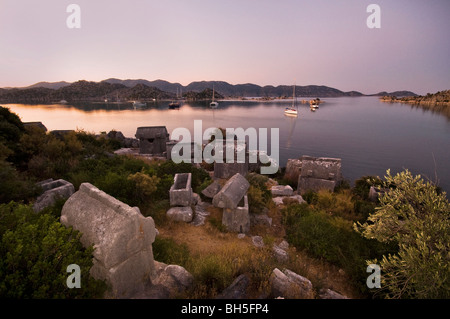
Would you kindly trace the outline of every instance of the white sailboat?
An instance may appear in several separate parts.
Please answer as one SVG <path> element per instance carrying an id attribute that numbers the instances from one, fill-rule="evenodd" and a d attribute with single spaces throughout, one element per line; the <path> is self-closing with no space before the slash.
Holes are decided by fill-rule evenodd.
<path id="1" fill-rule="evenodd" d="M 295 86 L 294 84 L 293 91 L 293 103 L 292 107 L 289 107 L 285 108 L 284 113 L 285 115 L 292 116 L 297 116 L 298 114 L 298 108 L 296 103 L 295 92 Z"/>
<path id="2" fill-rule="evenodd" d="M 214 86 L 213 84 L 213 89 L 212 102 L 210 103 L 210 107 L 213 108 L 217 108 L 218 106 L 218 102 L 214 101 L 215 89 L 214 91 Z"/>

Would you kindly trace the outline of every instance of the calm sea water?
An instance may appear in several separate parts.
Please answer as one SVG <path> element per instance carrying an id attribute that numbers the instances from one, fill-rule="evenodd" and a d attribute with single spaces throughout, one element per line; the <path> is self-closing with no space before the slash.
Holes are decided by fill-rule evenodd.
<path id="1" fill-rule="evenodd" d="M 383 176 L 389 167 L 394 174 L 406 168 L 413 172 L 435 181 L 437 176 L 440 185 L 445 191 L 450 192 L 450 120 L 445 116 L 408 105 L 383 103 L 375 97 L 350 97 L 348 98 L 322 98 L 324 102 L 317 111 L 311 113 L 309 105 L 299 104 L 299 116 L 295 118 L 284 116 L 283 109 L 290 105 L 290 101 L 259 102 L 253 101 L 222 101 L 217 109 L 209 109 L 206 103 L 185 103 L 177 110 L 168 109 L 168 102 L 148 103 L 148 108 L 134 109 L 131 104 L 30 105 L 11 104 L 5 105 L 21 117 L 24 122 L 41 121 L 49 130 L 66 129 L 83 129 L 90 132 L 97 133 L 114 129 L 122 132 L 126 137 L 133 137 L 138 126 L 166 126 L 170 134 L 177 127 L 187 127 L 193 136 L 194 120 L 202 120 L 204 130 L 209 127 L 250 128 L 279 128 L 280 138 L 280 165 L 285 166 L 288 158 L 297 158 L 304 155 L 341 158 L 344 177 L 352 182 L 363 175 Z"/>

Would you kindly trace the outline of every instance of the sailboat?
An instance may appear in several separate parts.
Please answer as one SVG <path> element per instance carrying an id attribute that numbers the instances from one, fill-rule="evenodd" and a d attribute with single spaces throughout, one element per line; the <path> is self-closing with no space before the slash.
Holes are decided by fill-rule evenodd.
<path id="1" fill-rule="evenodd" d="M 210 106 L 212 108 L 217 108 L 218 104 L 218 102 L 214 101 L 214 96 L 215 94 L 214 85 L 213 88 L 212 103 L 211 101 Z"/>
<path id="2" fill-rule="evenodd" d="M 179 102 L 175 100 L 173 100 L 169 105 L 169 109 L 178 109 L 180 107 L 180 103 Z M 177 100 L 179 99 L 178 94 L 178 86 L 177 89 L 177 93 L 176 98 Z"/>
<path id="3" fill-rule="evenodd" d="M 292 107 L 289 107 L 285 108 L 284 113 L 285 115 L 292 116 L 297 116 L 298 114 L 298 108 L 296 103 L 295 92 L 295 86 L 294 84 L 293 93 L 293 103 Z"/>

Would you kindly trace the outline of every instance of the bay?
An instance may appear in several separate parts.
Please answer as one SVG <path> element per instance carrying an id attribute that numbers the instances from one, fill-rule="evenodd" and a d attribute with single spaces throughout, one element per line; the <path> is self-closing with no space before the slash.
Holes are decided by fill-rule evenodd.
<path id="1" fill-rule="evenodd" d="M 384 176 L 388 168 L 393 174 L 407 168 L 414 174 L 420 174 L 426 179 L 436 181 L 448 193 L 450 189 L 450 118 L 438 113 L 404 104 L 383 103 L 376 97 L 343 97 L 339 98 L 321 98 L 325 102 L 313 113 L 307 104 L 298 104 L 299 114 L 297 118 L 285 116 L 282 111 L 293 102 L 288 100 L 274 101 L 220 101 L 218 109 L 210 109 L 207 102 L 183 102 L 180 108 L 173 110 L 168 107 L 169 102 L 149 102 L 145 108 L 135 109 L 130 103 L 114 104 L 93 104 L 39 105 L 5 104 L 25 122 L 41 121 L 50 130 L 82 129 L 96 134 L 113 130 L 121 131 L 127 137 L 134 137 L 138 126 L 166 126 L 169 134 L 176 128 L 184 127 L 190 130 L 193 137 L 194 120 L 202 120 L 203 130 L 211 127 L 234 128 L 267 128 L 270 136 L 270 128 L 279 128 L 279 141 L 280 165 L 285 166 L 288 158 L 298 158 L 303 155 L 341 158 L 343 175 L 351 182 L 365 175 L 373 175 Z"/>

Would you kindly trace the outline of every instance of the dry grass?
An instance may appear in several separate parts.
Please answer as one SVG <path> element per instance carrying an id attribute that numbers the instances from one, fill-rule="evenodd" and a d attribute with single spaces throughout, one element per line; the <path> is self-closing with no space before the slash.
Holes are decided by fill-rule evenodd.
<path id="1" fill-rule="evenodd" d="M 281 263 L 274 258 L 271 248 L 273 243 L 279 244 L 283 239 L 285 234 L 281 221 L 281 212 L 274 206 L 269 209 L 269 215 L 273 220 L 271 228 L 262 226 L 252 227 L 250 234 L 241 239 L 238 238 L 236 233 L 223 232 L 207 221 L 212 218 L 221 222 L 222 216 L 221 209 L 213 207 L 209 208 L 210 215 L 203 226 L 195 226 L 183 223 L 169 222 L 158 229 L 161 237 L 173 239 L 176 243 L 187 245 L 191 258 L 185 268 L 195 276 L 197 282 L 194 288 L 188 292 L 187 298 L 213 298 L 239 275 L 245 273 L 252 280 L 248 292 L 248 298 L 254 298 L 267 297 L 269 290 L 269 277 L 274 268 L 282 269 L 287 268 L 309 279 L 317 292 L 322 288 L 329 288 L 351 298 L 359 298 L 344 272 L 323 261 L 312 258 L 302 251 L 298 251 L 293 247 L 289 248 L 289 262 Z M 261 235 L 267 247 L 263 248 L 256 248 L 251 241 L 251 235 Z"/>

